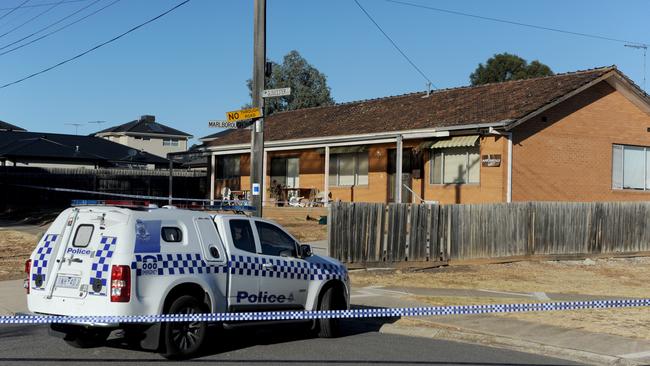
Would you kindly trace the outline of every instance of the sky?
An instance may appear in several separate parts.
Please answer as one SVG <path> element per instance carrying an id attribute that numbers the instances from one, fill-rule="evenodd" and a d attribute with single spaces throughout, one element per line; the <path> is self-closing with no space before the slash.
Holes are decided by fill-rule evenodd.
<path id="1" fill-rule="evenodd" d="M 80 123 L 78 134 L 87 134 L 136 119 L 145 114 L 155 115 L 157 121 L 191 134 L 197 139 L 218 131 L 208 127 L 208 120 L 224 120 L 226 112 L 238 109 L 250 100 L 246 80 L 251 78 L 253 59 L 253 0 L 193 0 L 162 18 L 72 62 L 20 83 L 0 90 L 0 119 L 32 131 L 64 133 L 75 133 L 74 123 Z M 383 0 L 358 0 L 385 31 L 439 89 L 469 85 L 469 75 L 477 66 L 496 53 L 507 52 L 516 54 L 527 60 L 540 60 L 557 73 L 615 65 L 639 85 L 643 83 L 643 51 L 624 47 L 623 43 L 594 39 L 494 22 L 407 6 Z M 361 100 L 426 90 L 426 81 L 390 44 L 352 0 L 267 0 L 267 58 L 279 62 L 290 50 L 296 50 L 326 76 L 336 103 Z M 427 6 L 650 44 L 649 1 L 552 0 L 538 1 L 482 0 L 402 0 Z M 121 0 L 104 10 L 62 31 L 9 54 L 0 56 L 0 85 L 6 84 L 53 65 L 114 37 L 178 4 L 182 0 Z M 90 4 L 93 0 L 62 3 L 40 16 L 50 6 L 21 8 L 8 15 L 9 10 L 0 10 L 0 53 L 8 49 L 4 47 Z M 55 29 L 114 0 L 99 0 L 93 6 L 49 29 Z M 26 0 L 0 0 L 0 8 L 15 8 Z M 61 0 L 30 0 L 26 5 L 57 3 Z M 107 121 L 98 125 L 88 121 Z"/>

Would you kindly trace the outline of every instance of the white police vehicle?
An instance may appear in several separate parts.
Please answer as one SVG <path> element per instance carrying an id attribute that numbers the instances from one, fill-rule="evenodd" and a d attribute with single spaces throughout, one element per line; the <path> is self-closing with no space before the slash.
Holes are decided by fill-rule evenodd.
<path id="1" fill-rule="evenodd" d="M 341 310 L 349 308 L 349 281 L 346 268 L 334 259 L 312 254 L 310 246 L 302 245 L 278 225 L 267 220 L 239 215 L 210 215 L 206 213 L 171 208 L 139 209 L 98 205 L 68 208 L 61 213 L 43 236 L 26 265 L 27 278 L 26 283 L 28 308 L 32 313 L 68 316 L 173 314 L 178 313 L 208 313 L 301 310 Z M 121 329 L 128 339 L 136 341 L 142 348 L 158 350 L 168 357 L 188 357 L 194 354 L 206 340 L 206 322 L 180 323 L 169 322 L 137 325 L 92 323 L 68 325 L 52 324 L 51 329 L 72 345 L 82 347 L 102 344 L 112 330 Z M 312 328 L 322 337 L 331 337 L 337 334 L 337 320 L 321 319 L 313 323 Z M 222 324 L 225 328 L 243 324 L 241 323 Z"/>

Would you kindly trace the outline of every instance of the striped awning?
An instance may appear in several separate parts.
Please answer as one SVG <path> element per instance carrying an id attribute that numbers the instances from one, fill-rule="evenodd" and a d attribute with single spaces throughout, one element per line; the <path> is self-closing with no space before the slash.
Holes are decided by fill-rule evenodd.
<path id="1" fill-rule="evenodd" d="M 475 146 L 478 139 L 479 139 L 479 135 L 470 135 L 468 136 L 454 136 L 449 139 L 441 140 L 436 141 L 431 144 L 430 148 L 435 149 L 449 148 L 460 147 L 468 147 Z"/>

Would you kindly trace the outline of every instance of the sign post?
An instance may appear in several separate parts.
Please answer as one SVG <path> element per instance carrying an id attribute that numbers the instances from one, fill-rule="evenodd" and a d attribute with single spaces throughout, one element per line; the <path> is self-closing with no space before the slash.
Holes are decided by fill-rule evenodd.
<path id="1" fill-rule="evenodd" d="M 264 99 L 262 95 L 265 85 L 266 45 L 266 0 L 254 0 L 254 60 L 252 90 L 252 99 L 253 107 L 257 108 L 259 112 L 264 110 Z M 261 112 L 257 117 L 254 117 L 254 125 L 251 131 L 251 148 L 250 173 L 251 193 L 256 189 L 259 191 L 264 189 L 263 181 L 265 172 L 263 172 L 264 144 L 264 125 Z M 263 195 L 251 195 L 251 204 L 254 208 L 253 216 L 262 217 L 262 213 Z"/>

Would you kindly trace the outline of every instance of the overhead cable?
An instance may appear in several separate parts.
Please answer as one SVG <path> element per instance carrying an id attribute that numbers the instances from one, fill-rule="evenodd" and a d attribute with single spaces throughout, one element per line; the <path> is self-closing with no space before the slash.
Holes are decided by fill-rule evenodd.
<path id="1" fill-rule="evenodd" d="M 353 0 L 356 4 L 384 36 L 393 46 L 407 61 L 423 78 L 427 81 L 428 85 L 432 86 L 437 89 L 437 88 L 429 78 L 406 54 L 397 44 L 382 28 L 366 10 L 359 2 L 358 0 Z"/>
<path id="2" fill-rule="evenodd" d="M 96 50 L 121 38 L 128 34 L 133 32 L 157 20 L 170 13 L 189 2 L 191 0 L 185 0 L 166 11 L 124 32 L 119 35 L 97 45 L 83 52 L 40 71 L 31 74 L 12 82 L 0 86 L 0 90 L 19 83 L 45 73 L 72 61 L 82 57 Z"/>
<path id="3" fill-rule="evenodd" d="M 648 46 L 650 46 L 648 43 L 622 39 L 606 36 L 572 31 L 549 27 L 525 23 L 504 19 L 490 17 L 446 9 L 434 7 L 398 0 L 384 0 L 387 2 L 418 8 L 461 16 L 508 24 L 525 27 L 554 32 L 567 34 L 595 39 L 621 43 Z"/>

